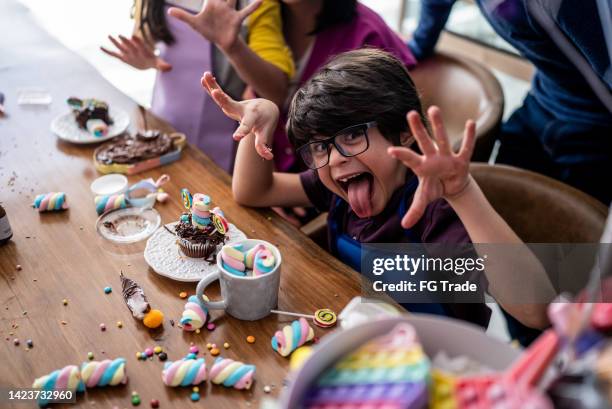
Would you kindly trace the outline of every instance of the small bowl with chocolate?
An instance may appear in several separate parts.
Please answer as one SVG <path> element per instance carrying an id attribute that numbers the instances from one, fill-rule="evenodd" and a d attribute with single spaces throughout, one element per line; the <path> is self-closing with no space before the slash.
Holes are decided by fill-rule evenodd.
<path id="1" fill-rule="evenodd" d="M 97 148 L 94 152 L 94 162 L 97 170 L 102 173 L 119 173 L 131 175 L 173 162 L 179 159 L 183 148 L 186 144 L 186 136 L 181 133 L 173 133 L 167 134 L 157 130 L 140 131 L 134 135 L 123 135 Z"/>

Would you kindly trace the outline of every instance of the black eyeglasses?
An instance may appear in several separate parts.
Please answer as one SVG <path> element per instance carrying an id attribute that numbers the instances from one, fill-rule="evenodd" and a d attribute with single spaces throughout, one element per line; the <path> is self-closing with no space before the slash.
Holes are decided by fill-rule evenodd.
<path id="1" fill-rule="evenodd" d="M 347 157 L 357 156 L 367 150 L 369 146 L 369 141 L 367 133 L 368 128 L 377 127 L 377 123 L 374 121 L 366 123 L 351 126 L 340 131 L 329 138 L 310 142 L 298 148 L 296 152 L 298 153 L 308 168 L 315 170 L 328 164 L 331 151 L 329 146 L 333 145 L 342 156 Z"/>

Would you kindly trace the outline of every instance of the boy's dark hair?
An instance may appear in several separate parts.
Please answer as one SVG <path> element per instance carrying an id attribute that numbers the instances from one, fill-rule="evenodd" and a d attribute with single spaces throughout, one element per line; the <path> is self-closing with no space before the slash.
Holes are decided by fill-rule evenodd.
<path id="1" fill-rule="evenodd" d="M 136 14 L 140 16 L 140 21 L 137 22 L 139 30 L 142 32 L 146 40 L 153 42 L 161 41 L 169 45 L 173 44 L 175 40 L 167 25 L 165 10 L 165 0 L 143 0 L 139 3 L 135 1 L 134 7 L 140 7 L 140 10 L 133 10 L 133 15 Z"/>
<path id="2" fill-rule="evenodd" d="M 312 35 L 316 34 L 328 28 L 338 24 L 347 23 L 351 22 L 356 15 L 357 5 L 357 0 L 323 0 L 323 2 L 321 10 L 317 16 L 315 27 L 313 31 L 308 34 Z M 286 5 L 281 1 L 281 12 L 283 17 L 283 21 L 286 21 Z"/>
<path id="3" fill-rule="evenodd" d="M 420 101 L 414 84 L 404 64 L 390 53 L 375 48 L 364 48 L 340 54 L 330 61 L 296 93 L 292 100 L 288 116 L 287 133 L 292 144 L 296 148 L 310 141 L 314 135 L 330 136 L 348 126 L 375 121 L 384 137 L 396 145 L 400 144 L 400 132 L 408 130 L 406 115 L 411 110 L 416 110 L 424 121 Z"/>

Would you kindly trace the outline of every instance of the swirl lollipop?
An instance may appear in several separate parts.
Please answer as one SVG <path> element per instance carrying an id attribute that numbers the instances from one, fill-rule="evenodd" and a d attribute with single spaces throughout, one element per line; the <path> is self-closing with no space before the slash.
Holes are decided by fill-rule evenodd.
<path id="1" fill-rule="evenodd" d="M 184 188 L 182 189 L 181 190 L 181 194 L 183 202 L 183 205 L 189 212 L 191 208 L 193 201 L 192 196 L 188 189 Z"/>
<path id="2" fill-rule="evenodd" d="M 310 315 L 304 314 L 285 311 L 275 310 L 271 310 L 271 312 L 280 315 L 285 315 L 310 319 L 312 319 L 314 324 L 322 328 L 327 328 L 335 325 L 337 321 L 337 316 L 332 310 L 328 309 L 320 309 L 315 311 L 314 315 Z"/>

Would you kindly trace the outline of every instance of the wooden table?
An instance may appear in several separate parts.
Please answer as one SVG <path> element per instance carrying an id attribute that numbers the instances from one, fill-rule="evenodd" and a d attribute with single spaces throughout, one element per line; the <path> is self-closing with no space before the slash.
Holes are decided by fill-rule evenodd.
<path id="1" fill-rule="evenodd" d="M 188 333 L 170 325 L 169 319 L 179 322 L 185 301 L 178 297 L 180 291 L 195 292 L 195 285 L 176 282 L 158 275 L 149 268 L 143 257 L 144 242 L 128 246 L 113 245 L 97 235 L 94 225 L 97 218 L 89 185 L 98 175 L 91 160 L 93 148 L 62 143 L 49 131 L 50 120 L 66 110 L 65 99 L 71 95 L 104 99 L 114 106 L 137 113 L 135 104 L 108 83 L 88 64 L 64 48 L 34 24 L 25 8 L 11 0 L 0 0 L 0 25 L 8 36 L 0 36 L 0 91 L 5 92 L 7 117 L 0 119 L 0 201 L 7 211 L 14 234 L 12 242 L 0 248 L 0 387 L 29 387 L 34 379 L 69 364 L 81 364 L 92 351 L 96 360 L 120 357 L 127 358 L 128 386 L 91 390 L 77 398 L 78 405 L 98 408 L 129 407 L 131 391 L 139 391 L 143 407 L 149 407 L 150 399 L 159 399 L 161 407 L 256 408 L 264 396 L 263 385 L 272 385 L 271 396 L 279 396 L 288 368 L 288 360 L 275 353 L 270 346 L 271 335 L 292 319 L 273 315 L 256 322 L 240 321 L 216 311 L 211 313 L 218 328 L 211 332 Z M 251 237 L 270 241 L 279 247 L 284 259 L 279 298 L 279 309 L 309 313 L 325 306 L 339 312 L 350 299 L 361 292 L 357 274 L 319 248 L 304 235 L 271 212 L 242 207 L 233 202 L 229 177 L 197 149 L 187 148 L 179 162 L 131 177 L 130 182 L 167 173 L 172 181 L 163 188 L 170 194 L 169 203 L 156 205 L 164 223 L 175 221 L 182 210 L 180 188 L 187 187 L 193 192 L 207 192 L 223 210 L 230 220 Z M 222 356 L 257 365 L 256 382 L 250 391 L 238 391 L 207 383 L 201 385 L 202 401 L 196 404 L 189 400 L 190 388 L 167 388 L 161 382 L 162 363 L 156 358 L 151 361 L 138 361 L 135 354 L 149 346 L 162 345 L 172 361 L 187 354 L 191 341 L 201 348 L 209 366 L 213 359 L 204 345 L 212 341 L 222 348 Z M 119 275 L 121 271 L 141 284 L 153 306 L 162 310 L 166 317 L 162 333 L 153 334 L 133 319 L 121 296 Z M 40 214 L 29 206 L 37 193 L 65 190 L 71 208 L 65 212 Z M 48 108 L 17 106 L 17 90 L 26 86 L 42 86 L 52 94 L 53 102 Z M 246 335 L 256 336 L 256 344 L 245 343 Z M 323 336 L 331 331 L 315 328 L 316 336 Z M 25 339 L 33 339 L 34 347 L 27 351 Z M 107 296 L 102 289 L 110 285 L 114 291 Z M 220 345 L 227 341 L 232 346 L 225 351 Z M 99 331 L 99 323 L 106 323 L 106 332 Z M 211 297 L 217 297 L 218 287 L 213 287 Z M 21 340 L 19 347 L 13 344 L 14 337 Z M 125 323 L 121 330 L 116 325 L 117 320 Z M 168 126 L 157 122 L 159 127 L 169 130 Z"/>

